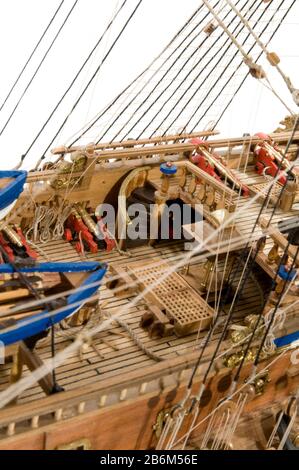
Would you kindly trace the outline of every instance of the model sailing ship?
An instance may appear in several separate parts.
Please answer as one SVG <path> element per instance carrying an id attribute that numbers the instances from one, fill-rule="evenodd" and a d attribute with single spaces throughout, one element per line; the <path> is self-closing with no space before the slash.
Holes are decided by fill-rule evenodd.
<path id="1" fill-rule="evenodd" d="M 292 112 L 275 132 L 223 139 L 215 129 L 217 122 L 202 131 L 203 123 L 216 100 L 220 100 L 220 115 L 226 110 L 246 77 L 270 84 L 269 77 L 257 61 L 261 52 L 281 75 L 298 106 L 298 92 L 280 68 L 278 55 L 268 50 L 263 37 L 269 25 L 282 23 L 295 3 L 288 1 L 283 11 L 278 1 L 226 2 L 204 1 L 158 58 L 162 75 L 157 83 L 153 79 L 159 69 L 138 90 L 147 98 L 136 108 L 133 96 L 116 115 L 114 108 L 122 94 L 69 145 L 52 149 L 52 158 L 41 157 L 33 171 L 22 171 L 24 155 L 17 169 L 2 171 L 0 196 L 1 308 L 0 338 L 3 364 L 0 368 L 0 449 L 299 449 L 297 408 L 299 376 L 298 332 L 299 198 L 297 153 L 299 137 L 298 114 Z M 204 98 L 191 117 L 189 105 L 194 89 L 187 88 L 188 103 L 181 103 L 180 113 L 189 115 L 182 132 L 171 133 L 177 105 L 185 93 L 173 104 L 168 95 L 186 69 L 192 83 L 202 87 L 195 67 L 195 78 L 186 67 L 178 72 L 161 92 L 166 65 L 169 72 L 180 54 L 198 37 L 206 49 L 216 50 L 214 56 L 205 58 L 204 47 L 197 65 L 204 74 L 203 82 L 216 77 L 215 84 L 203 90 Z M 100 122 L 108 108 L 113 114 L 112 123 L 96 143 L 79 143 L 93 126 Z M 241 66 L 245 77 L 237 77 L 234 91 L 222 100 L 216 85 L 223 79 L 221 94 L 232 80 L 224 75 L 222 62 L 233 76 Z M 125 112 L 132 112 L 113 139 L 103 139 Z M 149 126 L 155 126 L 161 115 L 163 124 L 173 119 L 162 135 L 158 135 L 159 125 L 147 139 Z M 146 115 L 149 122 L 142 133 L 133 139 L 136 122 L 141 129 Z M 124 92 L 148 74 L 148 68 Z M 153 116 L 152 104 L 163 104 Z M 234 56 L 225 53 L 223 39 Z M 248 37 L 255 39 L 252 47 L 247 41 Z M 205 100 L 211 94 L 212 103 Z"/>

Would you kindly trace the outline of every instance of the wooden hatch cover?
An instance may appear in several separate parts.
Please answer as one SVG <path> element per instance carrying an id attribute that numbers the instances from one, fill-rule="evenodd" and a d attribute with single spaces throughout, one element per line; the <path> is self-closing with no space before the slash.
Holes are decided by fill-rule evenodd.
<path id="1" fill-rule="evenodd" d="M 165 312 L 168 318 L 174 326 L 175 333 L 181 336 L 190 333 L 194 331 L 206 329 L 210 324 L 214 315 L 214 311 L 202 297 L 176 272 L 171 272 L 166 278 L 162 278 L 167 271 L 171 270 L 171 265 L 154 257 L 149 263 L 143 262 L 130 263 L 127 267 L 126 270 L 129 275 L 138 285 L 139 290 L 144 292 L 144 297 L 146 301 L 159 307 Z M 149 293 L 146 289 L 154 283 L 156 284 Z"/>

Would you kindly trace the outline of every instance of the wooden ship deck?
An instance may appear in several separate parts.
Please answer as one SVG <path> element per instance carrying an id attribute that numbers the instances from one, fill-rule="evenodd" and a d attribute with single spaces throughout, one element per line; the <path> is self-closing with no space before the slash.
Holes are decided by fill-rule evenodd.
<path id="1" fill-rule="evenodd" d="M 267 48 L 294 6 L 294 1 L 217 2 L 215 6 L 204 0 L 157 57 L 101 111 L 92 117 L 99 102 L 94 88 L 83 124 L 84 106 L 81 102 L 143 2 L 139 0 L 100 64 L 93 57 L 107 41 L 103 41 L 119 14 L 127 11 L 126 1 L 117 7 L 111 21 L 47 119 L 11 171 L 0 171 L 0 449 L 69 450 L 143 449 L 154 450 L 299 449 L 298 397 L 299 205 L 299 117 L 291 108 L 299 105 L 299 91 L 284 72 L 279 55 Z M 289 114 L 274 132 L 223 138 L 216 129 L 228 112 L 248 128 L 252 123 L 244 121 L 257 88 L 249 88 L 247 106 L 230 107 L 247 79 L 266 87 L 273 101 L 278 98 Z M 66 101 L 77 85 L 79 96 L 44 152 L 38 156 L 39 148 Z M 0 133 L 3 134 L 77 4 L 76 0 Z M 1 107 L 14 98 L 14 90 L 62 6 L 62 2 Z M 67 140 L 68 120 L 80 114 L 81 129 Z M 275 73 L 289 92 L 288 99 L 276 89 Z M 93 73 L 87 84 L 76 83 L 92 59 L 87 75 Z M 18 141 L 13 134 L 14 146 L 9 141 L 9 151 L 19 154 Z M 40 125 L 31 120 L 25 135 Z M 66 145 L 50 149 L 58 138 Z M 256 108 L 264 119 L 271 106 L 267 110 Z M 57 83 L 47 74 L 48 83 Z"/>
<path id="2" fill-rule="evenodd" d="M 132 341 L 129 337 L 118 336 L 117 333 L 124 334 L 123 328 L 116 325 L 97 335 L 94 341 L 103 358 L 91 349 L 83 355 L 82 362 L 77 353 L 68 359 L 67 363 L 57 369 L 57 377 L 59 384 L 67 390 L 72 390 L 78 387 L 127 373 L 154 364 L 153 360 L 147 357 Z M 171 358 L 194 351 L 204 336 L 203 331 L 198 338 L 197 333 L 179 339 L 175 335 L 159 339 L 150 339 L 148 333 L 139 326 L 142 315 L 146 310 L 145 303 L 141 301 L 137 306 L 132 308 L 122 317 L 130 326 L 147 347 L 159 355 L 164 359 Z M 147 262 L 158 257 L 172 263 L 171 259 L 178 256 L 184 252 L 184 241 L 172 241 L 170 242 L 163 242 L 154 247 L 146 246 L 130 249 L 128 254 L 121 255 L 116 251 L 94 255 L 87 253 L 87 259 L 105 261 L 111 266 L 126 263 Z M 41 246 L 41 258 L 46 253 L 46 259 L 53 261 L 78 261 L 82 259 L 70 243 L 63 241 L 54 241 Z M 244 298 L 239 302 L 235 312 L 236 318 L 241 318 L 254 312 L 261 302 L 260 295 L 251 279 L 244 292 Z M 241 233 L 245 238 L 249 236 L 260 209 L 260 202 L 255 202 L 249 211 L 241 212 L 237 215 L 236 223 Z M 107 310 L 112 314 L 114 310 L 119 309 L 130 302 L 132 296 L 120 299 L 104 285 L 101 289 L 101 301 L 104 305 L 103 314 Z M 19 397 L 18 403 L 26 403 L 45 396 L 37 384 Z M 8 386 L 10 378 L 10 366 L 8 365 L 0 370 L 0 390 L 4 390 Z M 296 204 L 291 211 L 287 213 L 277 210 L 272 223 L 291 217 L 298 213 L 299 204 Z M 50 344 L 46 346 L 38 346 L 38 353 L 43 360 L 51 357 Z M 63 337 L 57 336 L 57 352 L 71 342 Z M 254 184 L 262 179 L 249 172 L 248 178 L 243 178 L 245 182 Z M 192 259 L 190 265 L 203 266 L 204 262 L 200 262 Z M 240 199 L 237 210 L 247 203 L 247 199 Z M 111 341 L 112 345 L 120 350 L 115 350 L 103 342 L 103 340 Z M 270 215 L 272 211 L 271 207 L 264 211 L 265 216 Z M 219 266 L 219 273 L 223 268 L 223 261 Z"/>
<path id="3" fill-rule="evenodd" d="M 133 335 L 137 336 L 143 347 L 161 358 L 162 362 L 156 362 L 134 341 L 129 333 L 116 321 L 96 335 L 87 347 L 71 354 L 64 363 L 55 369 L 57 383 L 64 388 L 63 399 L 46 396 L 38 383 L 19 394 L 17 402 L 3 410 L 0 416 L 0 447 L 23 445 L 25 449 L 27 440 L 36 435 L 35 446 L 40 449 L 40 433 L 46 432 L 47 436 L 53 436 L 51 429 L 61 422 L 66 426 L 74 420 L 86 420 L 94 408 L 98 410 L 100 420 L 105 418 L 105 410 L 113 415 L 108 441 L 96 441 L 95 448 L 109 448 L 112 444 L 118 412 L 124 414 L 122 419 L 127 420 L 123 406 L 130 410 L 137 404 L 136 413 L 144 413 L 144 405 L 161 393 L 166 394 L 166 401 L 180 398 L 180 389 L 173 394 L 178 383 L 184 385 L 189 377 L 201 343 L 206 334 L 205 330 L 188 334 L 181 337 L 174 334 L 159 338 L 152 338 L 140 325 L 141 319 L 148 309 L 147 303 L 143 298 L 134 306 L 128 305 L 137 295 L 137 290 L 118 295 L 104 283 L 100 290 L 100 307 L 96 321 L 101 322 L 106 315 L 119 314 Z M 147 243 L 120 253 L 116 249 L 109 253 L 101 250 L 96 254 L 86 253 L 80 256 L 72 244 L 63 240 L 35 244 L 41 260 L 70 262 L 86 260 L 95 260 L 107 263 L 112 272 L 115 267 L 139 265 L 149 266 L 158 259 L 172 265 L 185 253 L 184 241 L 160 241 L 151 246 Z M 244 317 L 260 311 L 263 301 L 263 279 L 259 279 L 260 285 L 257 289 L 257 279 L 249 278 L 234 313 L 234 324 L 241 323 Z M 252 203 L 250 209 L 242 210 L 247 206 L 249 198 L 234 198 L 236 214 L 235 224 L 242 239 L 248 240 L 260 210 L 262 199 Z M 189 275 L 183 265 L 178 272 L 190 285 L 190 289 L 195 290 L 205 298 L 198 279 L 191 274 L 203 271 L 206 260 L 194 255 L 189 262 Z M 237 154 L 230 163 L 239 179 L 249 187 L 265 182 L 265 178 L 257 176 L 253 169 L 251 157 L 246 172 L 236 169 L 238 158 Z M 55 348 L 56 354 L 64 350 L 81 331 L 76 328 L 56 331 Z M 221 320 L 207 349 L 197 373 L 197 381 L 208 363 L 222 331 Z M 113 442 L 114 448 L 128 447 L 137 438 L 137 448 L 147 447 L 154 422 L 152 421 L 145 434 L 138 442 L 135 427 L 132 440 Z M 44 340 L 37 344 L 36 352 L 42 362 L 50 359 L 52 354 L 50 340 Z M 272 221 L 273 228 L 278 220 L 291 218 L 298 213 L 299 203 L 295 201 L 291 210 L 287 212 L 277 208 Z M 11 363 L 0 368 L 0 392 L 8 389 L 11 379 Z M 284 388 L 272 391 L 273 410 L 278 410 Z M 265 401 L 262 397 L 256 399 L 253 407 L 249 403 L 248 414 L 264 409 Z M 161 187 L 162 181 L 155 169 L 150 181 L 158 191 Z M 62 437 L 58 434 L 55 439 L 47 441 L 47 448 L 56 448 Z M 273 213 L 273 205 L 271 201 L 262 213 L 265 218 Z M 220 257 L 217 266 L 219 277 L 224 270 L 224 259 Z M 231 344 L 226 339 L 220 349 L 224 357 Z M 265 258 L 274 242 L 269 236 L 264 251 Z M 163 408 L 162 404 L 156 403 L 150 421 Z M 265 263 L 259 262 L 268 272 L 270 278 L 276 272 Z M 254 234 L 257 241 L 264 233 L 258 225 Z M 170 191 L 179 185 L 179 176 L 171 181 Z M 297 321 L 290 316 L 288 327 L 293 330 Z M 235 282 L 235 287 L 244 267 L 240 264 Z M 30 377 L 30 371 L 24 366 L 23 378 Z M 292 388 L 295 383 L 293 377 L 288 386 Z M 213 307 L 214 300 L 209 297 L 209 304 Z M 57 398 L 62 405 L 57 408 Z M 213 182 L 217 191 L 220 186 Z M 257 446 L 253 437 L 252 446 Z M 232 197 L 232 192 L 228 190 L 228 196 Z M 73 194 L 74 201 L 79 196 Z M 226 315 L 223 311 L 223 322 Z M 185 186 L 189 184 L 188 177 Z"/>

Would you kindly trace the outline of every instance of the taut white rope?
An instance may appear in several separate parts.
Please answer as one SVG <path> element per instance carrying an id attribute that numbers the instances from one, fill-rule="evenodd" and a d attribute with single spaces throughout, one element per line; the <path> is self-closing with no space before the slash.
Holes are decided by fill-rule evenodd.
<path id="1" fill-rule="evenodd" d="M 268 60 L 272 66 L 274 66 L 280 74 L 287 86 L 297 106 L 299 105 L 299 90 L 294 87 L 289 77 L 286 76 L 278 64 L 280 59 L 275 55 L 275 61 L 271 60 L 272 54 L 269 52 L 264 44 L 251 27 L 249 23 L 246 19 L 236 7 L 231 0 L 225 0 L 226 2 L 233 10 L 238 16 L 242 22 L 247 28 L 251 34 L 254 38 L 256 42 L 261 48 L 266 55 Z"/>
<path id="2" fill-rule="evenodd" d="M 45 363 L 45 365 L 41 367 L 28 377 L 23 378 L 17 383 L 0 393 L 0 408 L 4 406 L 26 389 L 49 372 L 49 369 L 52 370 L 61 365 L 69 355 L 80 347 L 81 343 L 78 339 L 75 342 L 53 358 Z M 162 281 L 167 278 L 170 274 L 186 264 L 186 260 L 189 261 L 193 255 L 201 251 L 212 238 L 235 219 L 239 211 L 235 211 L 225 222 L 202 243 L 186 255 L 182 261 L 173 266 L 156 281 L 130 302 L 119 312 L 113 317 L 91 331 L 89 333 L 90 337 L 103 329 L 110 324 L 114 317 L 120 316 L 126 312 L 131 306 L 135 306 L 143 297 Z M 258 194 L 257 194 L 242 207 L 242 212 L 252 206 L 259 196 Z M 269 185 L 269 188 L 277 181 L 280 176 L 278 174 Z M 278 356 L 279 359 L 282 356 Z"/>

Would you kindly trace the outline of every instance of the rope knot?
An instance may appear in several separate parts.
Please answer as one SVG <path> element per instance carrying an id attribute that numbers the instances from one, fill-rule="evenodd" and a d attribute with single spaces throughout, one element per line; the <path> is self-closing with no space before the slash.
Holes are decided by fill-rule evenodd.
<path id="1" fill-rule="evenodd" d="M 249 67 L 249 71 L 252 76 L 257 79 L 262 79 L 266 78 L 266 74 L 262 67 L 258 64 L 255 63 L 251 57 L 245 57 L 244 59 L 244 63 Z"/>

